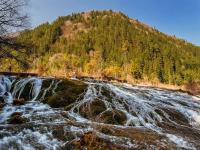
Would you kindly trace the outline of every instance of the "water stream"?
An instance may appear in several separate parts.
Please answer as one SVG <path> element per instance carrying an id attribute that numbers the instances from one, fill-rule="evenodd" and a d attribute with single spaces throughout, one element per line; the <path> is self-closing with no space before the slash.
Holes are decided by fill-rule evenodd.
<path id="1" fill-rule="evenodd" d="M 89 80 L 84 81 L 88 86 L 84 93 L 71 104 L 68 110 L 61 108 L 51 108 L 48 104 L 42 103 L 49 93 L 55 94 L 57 88 L 62 81 L 54 79 L 30 77 L 24 78 L 10 77 L 0 76 L 0 96 L 4 101 L 4 105 L 0 110 L 0 150 L 15 149 L 24 150 L 45 149 L 49 150 L 54 149 L 67 149 L 72 142 L 80 140 L 80 137 L 86 133 L 92 132 L 96 136 L 118 147 L 129 149 L 158 149 L 158 147 L 165 149 L 200 149 L 200 102 L 197 98 L 184 93 L 166 90 L 128 85 L 129 84 L 113 84 L 106 82 Z M 28 121 L 22 124 L 10 124 L 9 120 L 14 112 L 21 113 Z M 20 99 L 26 89 L 29 89 L 26 98 L 26 102 L 22 105 L 13 105 L 15 99 Z M 52 80 L 48 86 L 44 86 L 45 80 Z M 105 127 L 107 132 L 103 131 Z M 113 132 L 108 132 L 108 130 Z"/>

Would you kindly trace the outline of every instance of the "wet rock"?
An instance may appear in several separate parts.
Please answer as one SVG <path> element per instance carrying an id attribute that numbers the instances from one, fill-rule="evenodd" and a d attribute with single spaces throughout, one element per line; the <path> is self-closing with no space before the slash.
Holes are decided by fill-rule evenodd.
<path id="1" fill-rule="evenodd" d="M 67 111 L 71 110 L 73 106 L 73 104 L 72 104 L 65 106 L 64 110 L 65 109 Z"/>
<path id="2" fill-rule="evenodd" d="M 179 124 L 184 125 L 189 125 L 190 127 L 189 122 L 189 120 L 185 117 L 187 116 L 185 116 L 180 112 L 176 110 L 171 109 L 167 108 L 169 109 L 165 108 L 162 108 L 163 111 L 168 114 L 170 120 L 171 120 Z M 160 112 L 157 110 L 155 111 L 165 119 L 163 120 L 169 122 L 168 118 L 167 120 L 166 118 L 160 110 Z"/>
<path id="3" fill-rule="evenodd" d="M 68 118 L 68 113 L 65 111 L 63 111 L 60 113 L 63 117 Z"/>
<path id="4" fill-rule="evenodd" d="M 24 117 L 22 117 L 22 113 L 20 112 L 13 112 L 15 113 L 11 114 L 10 119 L 8 119 L 8 123 L 11 124 L 22 124 L 28 122 L 28 119 Z"/>
<path id="5" fill-rule="evenodd" d="M 102 87 L 101 90 L 101 94 L 106 97 L 109 99 L 107 100 L 110 100 L 114 98 L 112 97 L 116 95 L 110 90 L 106 87 Z"/>
<path id="6" fill-rule="evenodd" d="M 11 118 L 12 117 L 17 115 L 22 116 L 22 113 L 20 112 L 15 112 L 11 114 Z"/>
<path id="7" fill-rule="evenodd" d="M 102 114 L 100 116 L 97 121 L 109 124 L 121 125 L 125 124 L 127 118 L 126 117 L 126 116 L 122 111 L 118 110 L 109 110 L 107 111 L 106 111 Z"/>
<path id="8" fill-rule="evenodd" d="M 96 99 L 91 102 L 86 103 L 82 106 L 80 108 L 79 112 L 82 116 L 87 118 L 90 119 L 95 119 L 97 115 L 98 115 L 104 111 L 106 110 L 106 106 L 105 106 L 104 102 L 99 99 Z"/>
<path id="9" fill-rule="evenodd" d="M 55 138 L 63 141 L 67 141 L 67 135 L 66 137 L 65 132 L 63 128 L 64 127 L 59 127 L 61 128 L 54 129 L 52 132 L 52 133 L 54 137 Z"/>
<path id="10" fill-rule="evenodd" d="M 4 102 L 4 97 L 2 96 L 0 96 L 0 103 L 4 103 L 5 101 Z"/>
<path id="11" fill-rule="evenodd" d="M 5 105 L 5 101 L 3 97 L 1 95 L 0 97 L 0 111 Z"/>
<path id="12" fill-rule="evenodd" d="M 80 95 L 86 90 L 87 86 L 88 85 L 83 82 L 74 80 L 68 80 L 66 79 L 61 82 L 56 90 L 54 91 L 57 93 L 47 98 L 46 103 L 50 105 L 50 106 L 55 108 L 68 106 L 69 105 L 73 103 L 79 98 L 83 97 L 83 95 Z"/>
<path id="13" fill-rule="evenodd" d="M 13 101 L 13 105 L 24 105 L 25 103 L 25 99 L 23 98 L 19 98 L 21 99 L 14 99 Z"/>
<path id="14" fill-rule="evenodd" d="M 6 105 L 4 103 L 0 103 L 0 110 Z"/>
<path id="15" fill-rule="evenodd" d="M 46 103 L 47 102 L 47 98 L 53 95 L 52 89 L 55 87 L 52 87 L 52 83 L 54 83 L 58 82 L 58 80 L 52 79 L 46 79 L 42 81 L 42 87 L 38 96 L 38 97 L 41 101 Z M 43 95 L 44 93 L 45 91 L 45 95 Z M 52 88 L 49 88 L 50 87 Z"/>
<path id="16" fill-rule="evenodd" d="M 101 127 L 101 130 L 100 131 L 105 134 L 112 135 L 113 133 L 113 131 L 108 127 Z"/>
<path id="17" fill-rule="evenodd" d="M 94 127 L 97 131 L 102 133 L 107 135 L 105 136 L 111 136 L 109 140 L 111 142 L 114 144 L 122 145 L 124 144 L 131 147 L 127 147 L 127 149 L 129 149 L 134 150 L 132 149 L 138 150 L 143 149 L 152 149 L 150 150 L 156 149 L 169 150 L 173 149 L 177 149 L 173 142 L 169 141 L 168 140 L 164 135 L 161 135 L 155 132 L 148 129 L 143 128 L 139 128 L 131 127 L 132 128 L 126 127 L 122 128 L 118 126 L 114 126 L 106 124 L 99 124 Z M 118 141 L 113 137 L 119 137 L 117 138 L 124 137 L 125 137 L 129 139 L 129 142 L 125 141 L 127 140 Z"/>
<path id="18" fill-rule="evenodd" d="M 81 136 L 79 140 L 75 140 L 66 144 L 65 147 L 65 149 L 86 149 L 91 150 L 98 149 L 105 150 L 109 149 L 116 150 L 121 150 L 123 149 L 124 150 L 128 148 L 123 148 L 114 144 L 115 143 L 112 143 L 104 139 L 97 137 L 94 133 L 90 132 L 89 132 L 87 133 L 86 133 L 82 136 Z"/>

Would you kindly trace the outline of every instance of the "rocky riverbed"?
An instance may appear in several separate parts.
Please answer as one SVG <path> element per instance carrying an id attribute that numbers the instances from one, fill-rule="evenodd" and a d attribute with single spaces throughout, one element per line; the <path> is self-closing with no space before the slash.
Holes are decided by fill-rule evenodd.
<path id="1" fill-rule="evenodd" d="M 74 79 L 73 80 L 63 79 L 32 77 L 20 78 L 12 76 L 0 76 L 0 150 L 15 149 L 23 150 L 45 149 L 49 150 L 54 149 L 144 149 L 196 149 L 200 149 L 200 101 L 196 97 L 183 93 L 179 92 L 147 87 L 133 86 L 126 84 L 116 84 L 89 79 L 82 81 Z"/>

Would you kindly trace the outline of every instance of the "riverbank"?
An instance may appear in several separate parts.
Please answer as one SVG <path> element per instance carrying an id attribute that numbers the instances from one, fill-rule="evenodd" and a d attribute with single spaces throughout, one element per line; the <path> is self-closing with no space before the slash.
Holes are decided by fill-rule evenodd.
<path id="1" fill-rule="evenodd" d="M 158 88 L 167 90 L 176 91 L 182 92 L 184 93 L 188 93 L 190 95 L 195 96 L 200 95 L 200 87 L 195 87 L 196 85 L 193 87 L 189 87 L 189 85 L 183 85 L 181 86 L 168 84 L 156 83 L 158 84 L 146 83 L 132 83 L 131 85 L 141 86 L 143 87 Z"/>

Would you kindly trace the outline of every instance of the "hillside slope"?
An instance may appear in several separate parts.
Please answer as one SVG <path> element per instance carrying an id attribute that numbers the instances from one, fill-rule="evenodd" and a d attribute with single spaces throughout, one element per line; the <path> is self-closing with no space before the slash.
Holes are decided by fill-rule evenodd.
<path id="1" fill-rule="evenodd" d="M 119 12 L 115 12 L 111 11 L 93 11 L 85 13 L 78 13 L 63 17 L 60 17 L 51 24 L 45 23 L 32 30 L 23 31 L 18 38 L 21 42 L 32 44 L 32 51 L 27 60 L 30 64 L 29 70 L 36 71 L 44 75 L 54 75 L 65 76 L 72 75 L 74 71 L 78 75 L 100 77 L 110 77 L 123 80 L 132 81 L 146 81 L 156 83 L 163 83 L 180 85 L 191 82 L 200 82 L 200 48 L 194 45 L 176 37 L 167 35 L 157 30 L 142 23 L 137 20 L 131 19 L 125 15 Z M 15 65 L 15 70 L 21 70 L 20 66 Z"/>

